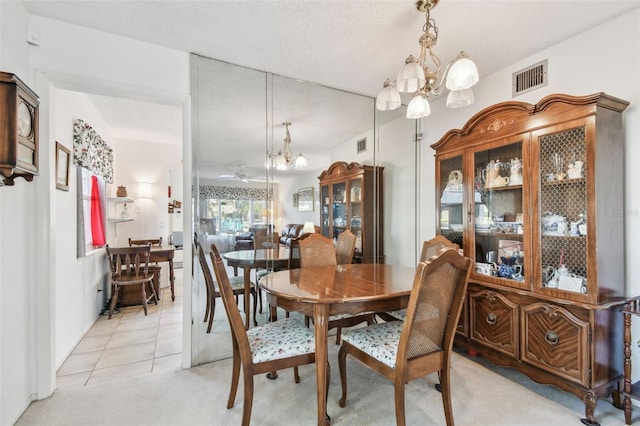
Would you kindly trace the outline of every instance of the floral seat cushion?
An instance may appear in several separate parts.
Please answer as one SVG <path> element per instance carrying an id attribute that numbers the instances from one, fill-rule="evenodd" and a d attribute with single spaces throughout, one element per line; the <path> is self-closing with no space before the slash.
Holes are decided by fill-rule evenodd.
<path id="1" fill-rule="evenodd" d="M 237 290 L 244 289 L 244 277 L 242 276 L 230 276 L 229 279 L 231 286 L 232 290 Z M 249 285 L 253 288 L 254 287 L 254 283 L 252 281 Z"/>
<path id="2" fill-rule="evenodd" d="M 390 311 L 386 313 L 401 321 L 404 321 L 406 317 L 407 312 L 406 309 L 400 309 L 402 310 Z"/>
<path id="3" fill-rule="evenodd" d="M 246 331 L 252 355 L 252 359 L 254 363 L 258 363 L 301 355 L 315 353 L 315 340 L 314 333 L 301 322 L 291 318 L 287 318 L 274 322 L 267 323 L 259 327 L 252 328 Z"/>
<path id="4" fill-rule="evenodd" d="M 397 351 L 401 333 L 404 325 L 403 321 L 393 321 L 385 323 L 375 324 L 363 328 L 346 330 L 342 335 L 342 339 L 357 348 L 392 368 L 395 368 L 396 363 Z M 426 353 L 440 350 L 440 347 L 429 339 L 425 339 L 426 349 Z"/>

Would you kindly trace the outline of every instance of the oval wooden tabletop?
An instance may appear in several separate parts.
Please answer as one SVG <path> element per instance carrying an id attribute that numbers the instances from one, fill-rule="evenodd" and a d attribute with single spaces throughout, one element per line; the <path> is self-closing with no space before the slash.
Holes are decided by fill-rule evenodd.
<path id="1" fill-rule="evenodd" d="M 382 299 L 410 294 L 415 274 L 415 268 L 382 264 L 350 264 L 312 267 L 275 272 L 266 276 L 261 280 L 260 285 L 266 292 L 275 296 L 294 300 L 307 301 L 314 303 L 328 303 Z"/>
<path id="2" fill-rule="evenodd" d="M 222 254 L 223 258 L 234 262 L 239 265 L 251 265 L 255 263 L 262 262 L 262 263 L 270 261 L 288 261 L 289 257 L 289 248 L 281 248 L 277 250 L 273 249 L 241 250 L 229 252 Z"/>

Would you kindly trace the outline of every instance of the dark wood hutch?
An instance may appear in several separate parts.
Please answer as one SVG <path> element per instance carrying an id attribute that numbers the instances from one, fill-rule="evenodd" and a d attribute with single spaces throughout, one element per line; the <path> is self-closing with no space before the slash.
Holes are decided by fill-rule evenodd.
<path id="1" fill-rule="evenodd" d="M 465 309 L 459 324 L 456 345 L 475 350 L 495 364 L 516 368 L 537 382 L 554 385 L 579 397 L 585 403 L 586 424 L 595 424 L 594 411 L 598 399 L 617 392 L 623 369 L 622 316 L 619 312 L 625 296 L 623 159 L 624 145 L 622 114 L 629 103 L 599 92 L 588 96 L 549 95 L 535 105 L 512 101 L 496 104 L 477 113 L 462 128 L 449 131 L 432 147 L 436 152 L 436 182 L 437 232 L 463 247 L 465 255 L 475 260 L 476 268 L 470 280 Z"/>

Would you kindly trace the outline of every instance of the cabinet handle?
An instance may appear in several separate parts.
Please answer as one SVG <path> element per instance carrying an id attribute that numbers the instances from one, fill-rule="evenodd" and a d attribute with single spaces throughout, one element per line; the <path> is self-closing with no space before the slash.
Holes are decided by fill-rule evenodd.
<path id="1" fill-rule="evenodd" d="M 497 322 L 497 318 L 495 314 L 491 312 L 491 313 L 488 314 L 486 318 L 486 322 L 492 325 L 496 323 Z"/>
<path id="2" fill-rule="evenodd" d="M 556 332 L 550 330 L 546 332 L 545 337 L 546 342 L 550 344 L 551 345 L 555 345 L 559 342 L 559 338 Z"/>

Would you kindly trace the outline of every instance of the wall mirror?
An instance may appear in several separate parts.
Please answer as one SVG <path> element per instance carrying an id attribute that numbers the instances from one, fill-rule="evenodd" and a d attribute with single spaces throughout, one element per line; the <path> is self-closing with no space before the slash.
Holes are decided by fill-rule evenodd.
<path id="1" fill-rule="evenodd" d="M 355 161 L 365 164 L 381 164 L 384 160 L 377 145 L 379 123 L 390 123 L 403 112 L 376 114 L 373 98 L 235 65 L 195 55 L 191 56 L 192 120 L 193 222 L 194 230 L 206 251 L 213 242 L 221 252 L 235 249 L 236 239 L 255 225 L 270 225 L 279 233 L 287 223 L 319 222 L 318 196 L 312 197 L 313 205 L 300 211 L 293 201 L 300 188 L 318 188 L 318 176 L 334 161 Z M 203 321 L 206 304 L 204 282 L 196 256 L 192 292 L 194 325 L 192 329 L 192 363 L 196 365 L 232 356 L 228 336 L 224 336 L 220 345 L 212 345 L 210 340 L 218 338 L 215 319 L 224 319 L 224 309 L 221 303 L 216 303 L 213 329 L 207 334 L 208 323 Z M 296 170 L 291 163 L 285 171 L 272 167 L 273 156 L 283 148 L 287 127 L 282 123 L 288 123 L 293 154 L 302 153 L 308 163 L 305 170 Z M 364 151 L 357 153 L 358 141 L 368 143 Z M 263 296 L 263 314 L 266 318 L 266 301 Z M 405 119 L 403 125 L 411 127 L 413 123 Z M 229 267 L 229 275 L 236 272 Z"/>

